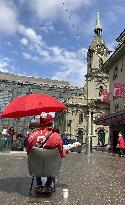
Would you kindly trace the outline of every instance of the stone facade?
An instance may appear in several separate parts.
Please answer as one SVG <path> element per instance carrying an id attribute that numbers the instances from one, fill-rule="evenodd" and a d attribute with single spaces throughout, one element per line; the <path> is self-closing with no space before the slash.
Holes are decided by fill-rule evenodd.
<path id="1" fill-rule="evenodd" d="M 68 82 L 55 80 L 45 79 L 34 77 L 23 76 L 7 73 L 0 72 L 0 111 L 1 111 L 6 107 L 8 103 L 18 96 L 23 95 L 30 93 L 42 93 L 50 95 L 55 97 L 59 99 L 60 100 L 64 100 L 68 96 L 77 95 L 77 93 L 81 93 L 83 91 L 82 90 L 75 87 L 71 87 Z M 32 119 L 34 117 L 26 117 L 28 118 L 16 119 L 0 119 L 0 131 L 1 131 L 3 127 L 9 128 L 9 127 L 13 126 L 17 132 L 26 135 L 27 130 L 28 128 L 28 124 Z"/>
<path id="2" fill-rule="evenodd" d="M 117 39 L 118 45 L 113 53 L 103 66 L 102 69 L 104 71 L 109 75 L 109 83 L 110 103 L 110 111 L 109 115 L 105 116 L 106 117 L 99 118 L 96 120 L 96 124 L 106 124 L 110 126 L 110 142 L 113 149 L 115 152 L 117 143 L 118 135 L 119 131 L 121 131 L 125 137 L 125 92 L 124 88 L 125 84 L 125 39 L 125 31 L 123 31 Z"/>

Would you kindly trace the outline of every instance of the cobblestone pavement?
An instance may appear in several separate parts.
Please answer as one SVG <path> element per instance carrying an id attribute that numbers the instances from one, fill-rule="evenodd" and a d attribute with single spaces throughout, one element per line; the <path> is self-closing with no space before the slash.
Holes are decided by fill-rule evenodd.
<path id="1" fill-rule="evenodd" d="M 22 153 L 0 153 L 0 205 L 60 205 L 121 205 L 125 204 L 125 158 L 121 158 L 117 156 L 113 156 L 107 153 L 94 151 L 92 156 L 88 157 L 83 153 L 73 153 L 69 154 L 66 158 L 62 160 L 62 164 L 60 172 L 57 178 L 57 187 L 56 192 L 49 196 L 37 196 L 33 193 L 31 198 L 28 196 L 31 179 L 28 173 L 27 164 L 27 158 L 26 154 Z M 62 189 L 67 187 L 69 191 L 69 195 L 68 199 L 64 199 L 62 195 Z"/>

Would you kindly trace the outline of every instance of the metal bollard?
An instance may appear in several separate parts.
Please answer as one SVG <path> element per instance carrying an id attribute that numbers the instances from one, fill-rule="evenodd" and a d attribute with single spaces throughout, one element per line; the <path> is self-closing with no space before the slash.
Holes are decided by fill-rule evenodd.
<path id="1" fill-rule="evenodd" d="M 86 137 L 86 153 L 87 155 L 91 155 L 92 153 L 92 136 L 90 135 Z"/>

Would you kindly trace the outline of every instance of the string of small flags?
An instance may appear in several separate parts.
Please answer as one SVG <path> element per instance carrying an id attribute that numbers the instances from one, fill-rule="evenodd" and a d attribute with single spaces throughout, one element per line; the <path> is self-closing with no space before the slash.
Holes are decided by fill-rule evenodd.
<path id="1" fill-rule="evenodd" d="M 68 20 L 69 19 L 71 26 L 72 24 L 73 29 L 77 28 L 77 26 L 73 24 L 75 23 L 72 22 L 72 19 L 69 12 L 67 8 L 65 8 L 65 4 L 66 3 L 62 2 L 63 5 L 66 13 L 67 15 Z M 80 39 L 80 35 L 79 34 L 74 31 L 74 33 L 76 33 L 75 36 L 76 34 L 75 38 L 76 37 L 78 41 Z M 81 47 L 83 47 L 83 43 L 81 40 L 80 43 Z M 85 53 L 88 51 L 84 50 L 82 51 Z M 86 59 L 87 58 L 83 59 L 86 60 Z"/>

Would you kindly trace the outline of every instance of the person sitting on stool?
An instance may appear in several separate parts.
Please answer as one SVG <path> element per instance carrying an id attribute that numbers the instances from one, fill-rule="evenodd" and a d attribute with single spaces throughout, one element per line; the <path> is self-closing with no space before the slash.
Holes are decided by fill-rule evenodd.
<path id="1" fill-rule="evenodd" d="M 57 148 L 59 151 L 59 153 L 62 158 L 66 156 L 68 152 L 68 151 L 63 148 L 63 141 L 59 133 L 54 131 L 56 131 L 56 130 L 52 128 L 53 123 L 52 122 L 53 119 L 51 115 L 47 114 L 47 116 L 45 117 L 41 117 L 40 120 L 40 128 L 36 130 L 30 134 L 29 135 L 27 139 L 26 148 L 27 153 L 28 155 L 34 146 L 40 147 L 44 147 L 46 149 L 52 149 Z M 39 193 L 51 193 L 52 191 L 52 184 L 53 178 L 51 177 L 47 177 L 47 182 L 46 180 L 45 186 L 42 186 L 42 182 L 41 177 L 36 177 L 36 180 L 37 186 L 35 189 L 36 192 Z M 44 142 L 45 140 L 45 144 Z"/>

